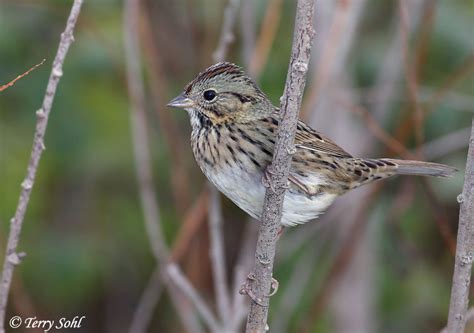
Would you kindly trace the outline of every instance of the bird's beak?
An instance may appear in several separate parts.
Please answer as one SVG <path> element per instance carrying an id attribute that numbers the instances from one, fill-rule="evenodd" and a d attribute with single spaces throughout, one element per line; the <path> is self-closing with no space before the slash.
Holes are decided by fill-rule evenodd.
<path id="1" fill-rule="evenodd" d="M 179 95 L 171 100 L 167 105 L 167 106 L 171 107 L 180 108 L 184 108 L 184 109 L 193 107 L 194 105 L 194 103 L 190 98 L 186 97 L 183 93 Z"/>

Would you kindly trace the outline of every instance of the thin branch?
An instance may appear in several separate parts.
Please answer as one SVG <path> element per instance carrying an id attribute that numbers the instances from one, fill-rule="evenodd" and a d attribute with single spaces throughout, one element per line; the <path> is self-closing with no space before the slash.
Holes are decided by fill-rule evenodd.
<path id="1" fill-rule="evenodd" d="M 129 331 L 131 333 L 144 333 L 148 331 L 148 328 L 153 316 L 153 314 L 163 289 L 159 267 L 155 267 L 155 268 L 143 293 L 133 316 L 131 325 Z"/>
<path id="2" fill-rule="evenodd" d="M 458 197 L 458 201 L 460 205 L 459 221 L 456 251 L 455 263 L 447 328 L 447 331 L 451 333 L 463 333 L 466 322 L 466 314 L 468 302 L 472 266 L 474 254 L 474 117 L 472 123 L 470 142 L 468 151 L 465 175 L 463 191 Z"/>
<path id="3" fill-rule="evenodd" d="M 399 0 L 400 27 L 401 31 L 403 56 L 405 71 L 405 76 L 407 84 L 408 95 L 414 111 L 414 116 L 413 116 L 415 127 L 415 134 L 416 142 L 420 152 L 421 152 L 421 146 L 424 140 L 423 121 L 423 116 L 424 112 L 418 100 L 418 81 L 415 64 L 410 61 L 409 42 L 409 15 L 406 0 Z"/>
<path id="4" fill-rule="evenodd" d="M 213 54 L 213 58 L 215 62 L 222 61 L 225 59 L 228 49 L 229 45 L 233 42 L 234 38 L 233 29 L 236 19 L 240 0 L 229 0 L 228 5 L 225 10 L 224 15 L 223 25 L 219 41 L 218 46 Z"/>
<path id="5" fill-rule="evenodd" d="M 293 146 L 299 111 L 301 104 L 310 57 L 312 40 L 315 33 L 313 26 L 314 0 L 298 0 L 292 50 L 284 93 L 282 97 L 281 108 L 282 119 L 279 125 L 276 144 L 272 162 L 268 167 L 269 175 L 269 185 L 266 190 L 255 255 L 255 280 L 251 287 L 256 298 L 252 300 L 247 322 L 247 332 L 266 332 L 269 303 L 269 297 L 272 281 L 272 275 L 275 252 L 282 215 L 283 201 L 286 189 L 292 156 Z"/>
<path id="6" fill-rule="evenodd" d="M 232 321 L 229 327 L 231 331 L 238 331 L 246 317 L 248 312 L 248 303 L 246 298 L 240 296 L 239 292 L 241 288 L 241 284 L 248 272 L 251 268 L 254 260 L 255 246 L 257 240 L 258 222 L 251 218 L 249 218 L 242 237 L 243 241 L 241 242 L 239 255 L 235 267 L 234 265 L 232 294 L 234 295 L 232 308 L 233 312 L 233 316 Z"/>
<path id="7" fill-rule="evenodd" d="M 226 268 L 225 251 L 223 239 L 222 220 L 222 212 L 219 192 L 215 188 L 211 190 L 210 199 L 209 224 L 209 229 L 211 240 L 211 256 L 213 277 L 215 294 L 216 294 L 216 303 L 221 321 L 225 323 L 228 322 L 231 316 L 231 309 L 229 291 L 226 275 Z"/>
<path id="8" fill-rule="evenodd" d="M 136 173 L 146 228 L 153 254 L 158 264 L 162 267 L 168 264 L 169 256 L 169 251 L 162 233 L 157 197 L 153 187 L 152 168 L 145 110 L 145 103 L 144 84 L 141 75 L 140 56 L 138 41 L 139 0 L 129 0 L 125 2 L 124 17 L 124 42 L 127 70 L 127 78 L 129 93 L 131 100 L 130 114 L 131 118 L 131 128 L 136 169 Z M 188 307 L 183 305 L 183 300 L 177 295 L 173 279 L 167 277 L 167 270 L 162 270 L 163 281 L 169 289 L 171 298 L 177 311 L 188 331 L 199 327 L 194 316 Z"/>
<path id="9" fill-rule="evenodd" d="M 176 120 L 169 111 L 164 108 L 163 100 L 169 85 L 163 72 L 161 57 L 158 46 L 153 34 L 153 30 L 152 19 L 150 13 L 145 6 L 144 0 L 140 1 L 141 44 L 144 50 L 145 62 L 147 66 L 152 100 L 156 115 L 158 119 L 160 134 L 164 141 L 164 146 L 169 147 L 167 152 L 170 159 L 170 164 L 173 171 L 170 179 L 175 208 L 177 212 L 182 213 L 190 204 L 190 192 L 188 188 L 190 182 L 189 175 L 186 169 L 186 161 L 184 143 L 180 136 L 175 135 L 179 132 L 179 127 Z"/>
<path id="10" fill-rule="evenodd" d="M 124 41 L 126 65 L 129 94 L 131 100 L 130 115 L 133 149 L 140 197 L 145 220 L 145 224 L 152 249 L 152 252 L 158 262 L 162 263 L 167 261 L 168 255 L 168 251 L 161 228 L 161 224 L 157 197 L 153 187 L 153 181 L 149 141 L 145 107 L 144 85 L 141 73 L 140 55 L 138 41 L 138 0 L 129 0 L 125 2 L 124 19 Z"/>
<path id="11" fill-rule="evenodd" d="M 210 251 L 212 264 L 214 287 L 220 320 L 226 331 L 228 326 L 232 322 L 231 318 L 233 314 L 231 310 L 231 304 L 226 274 L 226 266 L 224 240 L 222 222 L 223 221 L 219 193 L 217 189 L 211 185 L 210 188 L 209 225 L 209 229 L 211 240 L 211 247 Z M 224 61 L 227 55 L 229 47 L 234 39 L 233 31 L 240 4 L 240 0 L 229 0 L 228 4 L 224 12 L 223 24 L 219 41 L 212 58 L 216 62 Z M 240 297 L 236 293 L 234 297 Z"/>
<path id="12" fill-rule="evenodd" d="M 167 265 L 165 272 L 164 281 L 170 289 L 171 296 L 183 321 L 193 317 L 178 304 L 180 300 L 172 286 L 176 287 L 189 298 L 202 317 L 209 328 L 214 331 L 218 331 L 220 326 L 209 308 L 202 300 L 198 293 L 177 266 L 169 262 L 169 252 L 162 234 L 156 195 L 153 189 L 150 152 L 147 130 L 145 111 L 145 101 L 143 81 L 140 72 L 140 57 L 137 39 L 138 29 L 139 0 L 127 0 L 124 14 L 125 36 L 125 48 L 126 52 L 129 93 L 131 98 L 134 111 L 131 116 L 133 143 L 141 201 L 145 217 L 146 228 L 153 254 L 160 265 Z M 224 25 L 220 43 L 215 53 L 216 61 L 222 60 L 225 56 L 229 44 L 233 39 L 232 31 L 239 1 L 235 0 L 230 0 L 229 4 L 225 11 Z M 220 257 L 216 261 L 217 265 L 223 264 L 224 266 L 216 269 L 221 271 L 217 275 L 219 287 L 218 297 L 222 297 L 222 292 L 228 293 L 225 277 L 225 264 L 223 251 L 212 251 Z M 223 240 L 221 228 L 210 228 L 218 234 L 212 236 L 212 240 L 219 239 L 222 245 Z M 188 331 L 194 331 L 189 326 L 197 326 L 189 321 L 186 323 Z M 230 313 L 230 302 L 225 300 L 221 303 L 229 304 L 226 313 Z M 221 248 L 214 241 L 212 247 Z M 221 218 L 215 220 L 219 224 Z"/>
<path id="13" fill-rule="evenodd" d="M 46 60 L 47 59 L 43 59 L 41 62 L 35 65 L 28 70 L 22 74 L 17 76 L 16 78 L 4 85 L 0 86 L 0 92 L 14 85 L 16 82 L 17 81 L 26 76 L 31 72 L 35 70 L 35 69 L 43 64 Z"/>
<path id="14" fill-rule="evenodd" d="M 222 332 L 220 325 L 214 315 L 205 302 L 185 277 L 179 269 L 177 265 L 173 264 L 169 264 L 166 268 L 166 272 L 175 285 L 192 301 L 196 308 L 208 325 L 210 329 L 214 332 Z"/>
<path id="15" fill-rule="evenodd" d="M 248 67 L 251 60 L 252 55 L 255 48 L 256 36 L 256 2 L 253 0 L 243 0 L 242 2 L 240 14 L 240 23 L 242 39 L 241 46 L 242 44 L 242 57 L 244 61 L 245 66 Z"/>
<path id="16" fill-rule="evenodd" d="M 171 260 L 174 262 L 180 262 L 187 252 L 193 238 L 206 221 L 209 208 L 209 192 L 205 186 L 198 196 L 193 205 L 184 216 L 183 221 L 177 236 L 175 238 L 171 253 Z"/>
<path id="17" fill-rule="evenodd" d="M 63 72 L 62 67 L 69 48 L 74 39 L 73 33 L 80 11 L 83 0 L 75 0 L 72 7 L 64 32 L 62 33 L 58 49 L 54 61 L 41 108 L 36 112 L 37 120 L 32 149 L 25 179 L 21 184 L 21 190 L 19 199 L 15 214 L 11 221 L 0 285 L 0 333 L 4 332 L 4 326 L 5 314 L 8 296 L 13 274 L 14 266 L 19 264 L 24 253 L 17 253 L 17 248 L 19 241 L 22 225 L 34 183 L 37 170 L 42 153 L 45 148 L 44 143 L 44 138 L 51 109 L 58 84 Z"/>

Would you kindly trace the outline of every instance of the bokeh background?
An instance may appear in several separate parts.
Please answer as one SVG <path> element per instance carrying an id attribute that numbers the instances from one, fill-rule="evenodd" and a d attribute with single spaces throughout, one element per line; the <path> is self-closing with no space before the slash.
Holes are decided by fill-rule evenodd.
<path id="1" fill-rule="evenodd" d="M 457 195 L 461 192 L 470 125 L 474 110 L 474 2 L 467 0 L 390 0 L 324 0 L 316 2 L 316 33 L 302 116 L 313 126 L 353 154 L 371 157 L 415 157 L 456 166 L 460 172 L 450 179 L 398 178 L 362 188 L 339 199 L 324 217 L 312 223 L 285 231 L 279 243 L 275 274 L 281 290 L 271 299 L 270 322 L 271 332 L 437 332 L 445 325 L 448 311 L 458 213 Z M 52 110 L 45 142 L 47 148 L 43 155 L 21 237 L 20 249 L 28 254 L 15 271 L 7 315 L 51 319 L 86 315 L 83 332 L 128 332 L 141 297 L 156 265 L 148 240 L 138 192 L 130 126 L 130 100 L 128 95 L 124 42 L 124 3 L 118 0 L 85 1 Z M 167 108 L 166 104 L 200 71 L 214 62 L 212 57 L 219 40 L 226 1 L 206 0 L 142 0 L 139 21 L 140 60 L 145 83 L 146 115 L 151 148 L 154 182 L 164 235 L 176 262 L 209 305 L 216 310 L 209 256 L 208 195 L 206 181 L 194 161 L 189 145 L 190 127 L 186 112 Z M 4 250 L 11 217 L 14 213 L 31 148 L 36 110 L 40 107 L 52 63 L 72 2 L 57 0 L 0 0 L 0 84 L 6 83 L 45 58 L 45 64 L 0 94 L 0 255 Z M 244 66 L 274 103 L 278 105 L 287 72 L 296 4 L 290 0 L 241 1 L 238 7 L 234 35 L 226 59 Z M 224 233 L 228 278 L 232 286 L 236 263 L 246 256 L 244 268 L 250 271 L 255 229 L 243 212 L 223 197 Z M 148 332 L 185 332 L 166 291 L 156 304 Z"/>

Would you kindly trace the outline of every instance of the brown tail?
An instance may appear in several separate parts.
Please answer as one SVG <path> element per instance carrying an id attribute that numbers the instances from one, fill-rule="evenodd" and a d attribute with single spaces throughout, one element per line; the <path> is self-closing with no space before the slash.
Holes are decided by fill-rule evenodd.
<path id="1" fill-rule="evenodd" d="M 349 188 L 356 188 L 374 181 L 384 179 L 396 175 L 415 175 L 441 177 L 450 177 L 458 170 L 454 168 L 446 165 L 428 162 L 405 160 L 382 158 L 383 159 L 366 159 L 354 158 L 346 161 L 349 171 L 349 175 L 348 179 L 350 183 Z"/>
<path id="2" fill-rule="evenodd" d="M 394 170 L 396 174 L 405 175 L 419 175 L 424 176 L 445 177 L 449 177 L 453 175 L 458 169 L 445 165 L 436 163 L 427 162 L 407 160 L 391 159 L 380 159 L 380 161 L 387 163 L 392 163 L 396 165 L 390 171 Z"/>

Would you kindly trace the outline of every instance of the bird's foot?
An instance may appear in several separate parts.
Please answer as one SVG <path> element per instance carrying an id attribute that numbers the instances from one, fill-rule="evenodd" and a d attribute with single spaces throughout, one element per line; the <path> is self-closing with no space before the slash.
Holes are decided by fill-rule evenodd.
<path id="1" fill-rule="evenodd" d="M 268 165 L 265 169 L 262 178 L 262 184 L 267 188 L 271 188 L 274 193 L 275 191 L 273 184 L 271 180 L 271 175 L 275 174 L 271 168 L 271 165 Z"/>
<path id="2" fill-rule="evenodd" d="M 265 304 L 263 299 L 256 296 L 252 288 L 252 284 L 256 282 L 257 280 L 254 273 L 252 272 L 247 276 L 246 280 L 242 285 L 239 291 L 240 294 L 249 296 L 252 300 L 252 301 L 261 306 L 268 306 L 268 304 Z M 271 297 L 271 296 L 275 295 L 278 290 L 279 286 L 279 282 L 276 279 L 272 278 L 271 285 L 271 289 L 269 294 L 265 295 L 263 295 L 267 298 Z"/>

